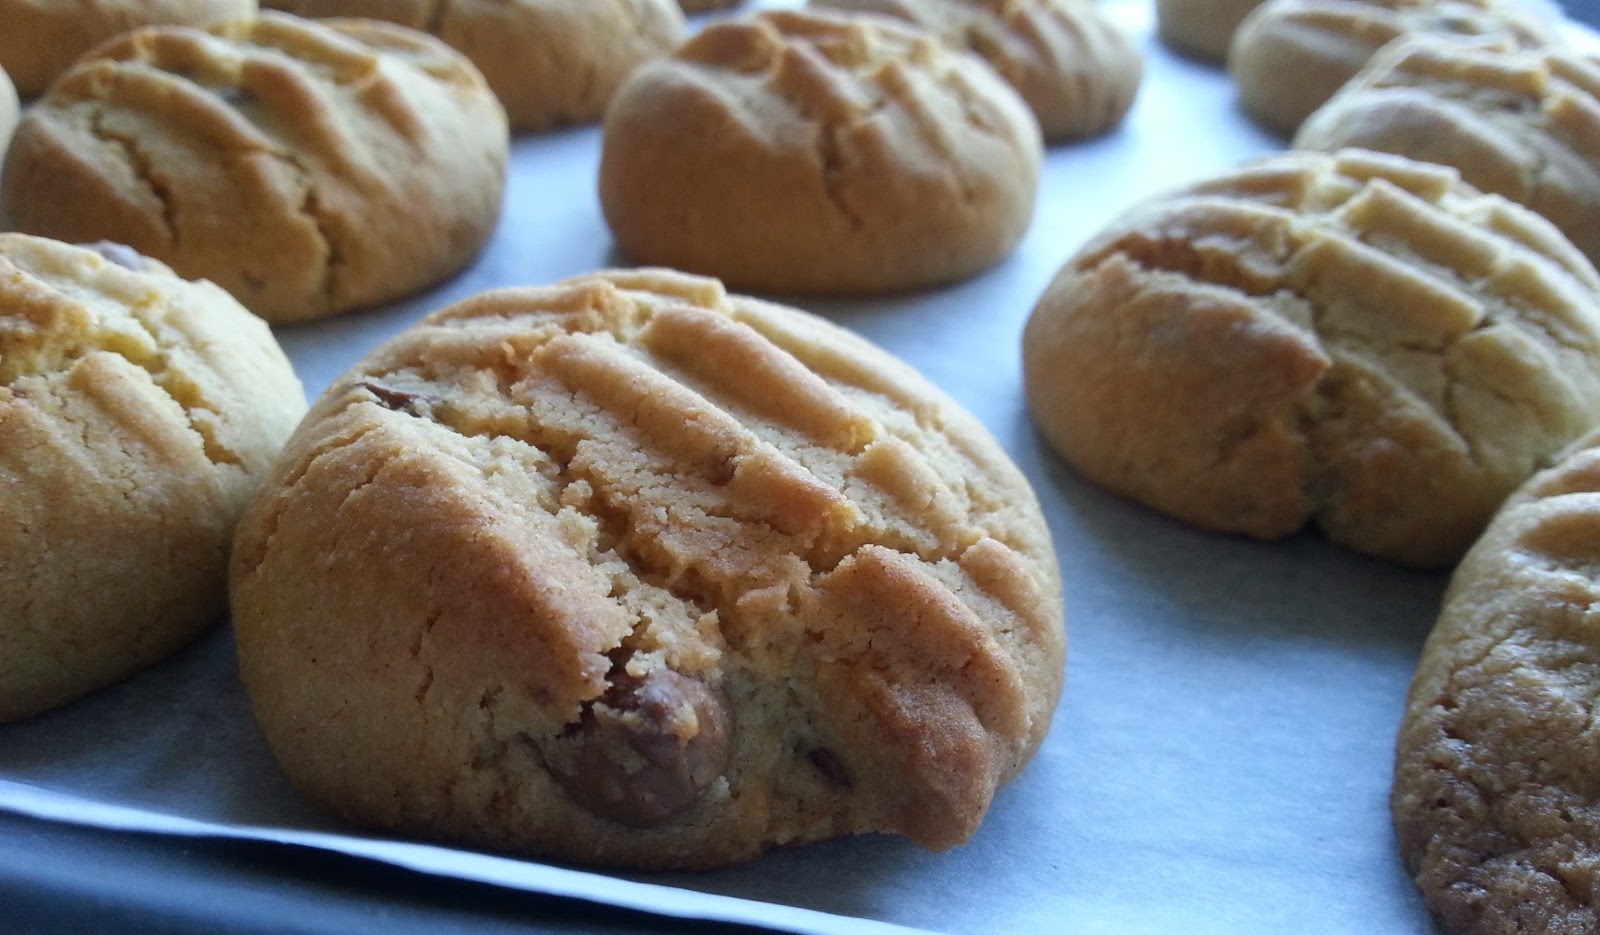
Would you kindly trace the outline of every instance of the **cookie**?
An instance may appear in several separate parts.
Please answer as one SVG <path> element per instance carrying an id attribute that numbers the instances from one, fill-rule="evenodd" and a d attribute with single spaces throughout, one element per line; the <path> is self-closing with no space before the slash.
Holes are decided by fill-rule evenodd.
<path id="1" fill-rule="evenodd" d="M 973 834 L 997 787 L 1016 775 L 1043 738 L 1060 690 L 1063 642 L 1059 581 L 1048 533 L 1028 483 L 973 418 L 899 361 L 858 337 L 802 312 L 726 294 L 717 281 L 651 269 L 594 274 L 546 288 L 495 290 L 442 311 L 382 346 L 337 381 L 308 416 L 241 525 L 230 578 L 241 672 L 262 727 L 286 773 L 310 799 L 357 822 L 431 838 L 607 865 L 696 869 L 748 858 L 770 847 L 864 832 L 897 832 L 931 848 L 951 847 Z"/>
<path id="2" fill-rule="evenodd" d="M 601 205 L 619 246 L 638 261 L 718 276 L 736 288 L 770 292 L 856 294 L 909 290 L 962 279 L 994 263 L 1012 249 L 1032 219 L 1042 147 L 1038 125 L 1017 94 L 977 57 L 945 48 L 934 36 L 887 20 L 809 11 L 777 11 L 709 25 L 669 59 L 643 66 L 619 91 L 604 123 L 600 184 Z"/>
<path id="3" fill-rule="evenodd" d="M 1031 314 L 1024 336 L 1025 383 L 1032 416 L 1051 445 L 1086 477 L 1125 496 L 1207 529 L 1273 540 L 1315 523 L 1337 542 L 1388 560 L 1420 567 L 1442 567 L 1460 558 L 1507 494 L 1600 418 L 1600 276 L 1549 223 L 1503 198 L 1478 193 L 1447 168 L 1349 150 L 1336 154 L 1294 153 L 1266 160 L 1150 203 L 1115 222 L 1065 265 Z"/>
<path id="4" fill-rule="evenodd" d="M 1540 47 L 1555 41 L 1555 27 L 1537 8 L 1510 0 L 1269 0 L 1243 21 L 1228 54 L 1228 67 L 1237 84 L 1242 105 L 1257 122 L 1284 135 L 1292 135 L 1304 119 L 1333 96 L 1382 46 L 1401 36 L 1432 35 L 1468 41 L 1507 42 L 1526 47 Z"/>
<path id="5" fill-rule="evenodd" d="M 1600 120 L 1600 64 L 1570 51 L 1477 46 L 1414 38 L 1385 48 L 1359 75 L 1303 125 L 1295 141 L 1296 148 L 1328 150 L 1354 145 L 1456 167 L 1469 184 L 1521 203 L 1553 222 L 1593 263 L 1600 258 Z"/>
<path id="6" fill-rule="evenodd" d="M 366 20 L 312 22 L 276 13 L 202 30 L 172 27 L 136 31 L 102 47 L 62 77 L 20 123 L 0 175 L 0 226 L 69 241 L 113 240 L 160 259 L 185 276 L 215 281 L 262 318 L 279 323 L 312 319 L 406 295 L 453 274 L 470 262 L 495 226 L 503 192 L 508 143 L 504 113 L 469 62 L 435 39 L 409 29 Z"/>
<path id="7" fill-rule="evenodd" d="M 20 106 L 15 89 L 4 70 L 0 68 L 0 156 L 5 152 L 19 116 Z"/>
<path id="8" fill-rule="evenodd" d="M 1156 6 L 1158 33 L 1163 42 L 1172 48 L 1191 57 L 1210 63 L 1224 63 L 1234 36 L 1243 20 L 1261 4 L 1264 0 L 1157 0 Z"/>
<path id="9" fill-rule="evenodd" d="M 1600 435 L 1590 435 L 1554 467 L 1536 476 L 1509 501 L 1454 574 L 1435 628 L 1426 642 L 1410 692 L 1397 746 L 1392 808 L 1400 846 L 1429 907 L 1451 935 L 1502 933 L 1586 933 L 1600 930 L 1600 894 L 1595 883 L 1600 864 L 1600 753 L 1589 739 L 1600 690 L 1600 642 L 1595 635 L 1594 612 L 1600 597 Z"/>
<path id="10" fill-rule="evenodd" d="M 615 90 L 637 65 L 670 53 L 684 38 L 684 19 L 674 0 L 469 0 L 442 4 L 436 0 L 264 0 L 264 6 L 308 17 L 368 17 L 429 32 L 465 55 L 480 71 L 504 107 L 512 130 L 533 131 L 598 121 Z"/>
<path id="11" fill-rule="evenodd" d="M 39 95 L 80 56 L 119 34 L 145 26 L 162 25 L 201 26 L 236 19 L 247 19 L 257 14 L 257 0 L 0 0 L 0 66 L 7 71 L 24 98 Z"/>
<path id="12" fill-rule="evenodd" d="M 1123 119 L 1133 102 L 1142 76 L 1142 57 L 1129 38 L 1088 0 L 812 0 L 813 6 L 886 15 L 917 24 L 953 46 L 978 54 L 1019 92 L 1039 122 L 1045 139 L 1052 142 L 1086 139 L 1108 131 Z"/>
<path id="13" fill-rule="evenodd" d="M 0 721 L 16 720 L 62 704 L 149 666 L 188 642 L 225 613 L 225 585 L 231 533 L 240 512 L 306 407 L 301 387 L 266 326 L 213 284 L 181 280 L 165 267 L 116 244 L 90 250 L 17 234 L 0 234 L 0 607 Z"/>

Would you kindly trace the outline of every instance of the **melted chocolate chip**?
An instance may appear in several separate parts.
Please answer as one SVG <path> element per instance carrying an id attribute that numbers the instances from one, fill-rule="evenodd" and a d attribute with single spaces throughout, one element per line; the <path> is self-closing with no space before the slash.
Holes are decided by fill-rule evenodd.
<path id="1" fill-rule="evenodd" d="M 822 748 L 815 748 L 805 754 L 807 760 L 829 781 L 846 789 L 853 788 L 853 782 L 843 762 L 832 751 Z"/>
<path id="2" fill-rule="evenodd" d="M 574 755 L 564 760 L 566 768 L 552 766 L 552 773 L 569 797 L 595 815 L 630 827 L 655 827 L 691 809 L 717 777 L 725 771 L 730 753 L 729 714 L 720 693 L 697 680 L 663 668 L 637 680 L 624 674 L 616 676 L 609 691 L 586 710 L 576 730 L 568 733 L 566 742 L 576 744 Z"/>
<path id="3" fill-rule="evenodd" d="M 361 381 L 358 385 L 366 389 L 376 397 L 379 404 L 393 411 L 406 411 L 418 400 L 424 397 L 420 394 L 401 390 L 368 380 Z"/>

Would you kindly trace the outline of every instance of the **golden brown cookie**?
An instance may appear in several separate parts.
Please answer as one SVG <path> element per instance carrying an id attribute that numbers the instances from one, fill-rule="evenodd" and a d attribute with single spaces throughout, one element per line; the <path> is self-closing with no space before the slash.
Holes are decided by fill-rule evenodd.
<path id="1" fill-rule="evenodd" d="M 210 283 L 184 281 L 159 264 L 115 244 L 90 250 L 17 234 L 0 234 L 0 607 L 0 721 L 15 720 L 64 703 L 135 672 L 183 646 L 224 613 L 227 561 L 234 522 L 306 407 L 300 386 L 267 326 Z"/>
<path id="2" fill-rule="evenodd" d="M 770 847 L 866 832 L 898 832 L 932 848 L 952 847 L 973 834 L 995 791 L 1028 761 L 1046 731 L 1060 688 L 1063 643 L 1060 588 L 1048 533 L 1028 483 L 974 419 L 903 364 L 858 337 L 802 312 L 726 294 L 717 281 L 651 270 L 594 274 L 546 288 L 493 291 L 444 310 L 379 348 L 333 385 L 301 427 L 241 525 L 230 579 L 242 675 L 265 733 L 288 775 L 311 799 L 356 821 L 411 834 L 600 864 L 691 869 L 746 859 Z"/>
<path id="3" fill-rule="evenodd" d="M 1201 527 L 1271 539 L 1315 523 L 1333 539 L 1363 552 L 1414 566 L 1445 566 L 1460 557 L 1508 493 L 1600 418 L 1600 276 L 1551 225 L 1517 205 L 1465 186 L 1450 169 L 1379 154 L 1348 151 L 1337 154 L 1293 153 L 1264 161 L 1150 203 L 1119 220 L 1069 261 L 1035 308 L 1024 337 L 1025 381 L 1031 412 L 1049 443 L 1083 474 L 1108 488 Z"/>
<path id="4" fill-rule="evenodd" d="M 1595 626 L 1600 586 L 1600 435 L 1591 435 L 1552 468 L 1536 476 L 1508 502 L 1457 570 L 1414 677 L 1398 741 L 1392 806 L 1401 849 L 1429 906 L 1450 935 L 1591 933 L 1600 930 L 1600 754 L 1591 737 L 1600 703 L 1600 630 Z"/>
<path id="5" fill-rule="evenodd" d="M 978 54 L 1019 92 L 1039 122 L 1045 139 L 1052 142 L 1086 139 L 1108 131 L 1123 119 L 1133 102 L 1142 76 L 1142 57 L 1129 38 L 1089 0 L 812 0 L 813 6 L 886 15 L 917 24 L 953 46 Z"/>
<path id="6" fill-rule="evenodd" d="M 636 66 L 670 53 L 684 38 L 684 19 L 674 0 L 435 0 L 264 0 L 264 6 L 310 17 L 364 17 L 386 21 L 429 32 L 465 55 L 480 71 L 505 108 L 512 130 L 528 131 L 598 121 L 615 90 Z"/>
<path id="7" fill-rule="evenodd" d="M 1470 41 L 1506 41 L 1524 47 L 1539 47 L 1555 41 L 1555 27 L 1536 7 L 1513 0 L 1267 0 L 1239 28 L 1228 55 L 1228 67 L 1238 85 L 1241 103 L 1254 119 L 1283 135 L 1292 135 L 1304 119 L 1333 96 L 1384 45 L 1401 36 L 1432 35 Z"/>
<path id="8" fill-rule="evenodd" d="M 1600 261 L 1600 63 L 1566 50 L 1520 50 L 1508 45 L 1480 46 L 1417 38 L 1398 42 L 1386 48 L 1343 90 L 1305 122 L 1295 140 L 1296 148 L 1328 150 L 1355 145 L 1455 167 L 1469 184 L 1519 202 L 1552 221 L 1593 263 Z"/>
<path id="9" fill-rule="evenodd" d="M 1158 32 L 1164 43 L 1183 53 L 1209 63 L 1222 63 L 1226 59 L 1231 42 L 1241 23 L 1264 0 L 1156 0 Z"/>
<path id="10" fill-rule="evenodd" d="M 870 293 L 913 289 L 962 279 L 996 262 L 1014 246 L 1032 218 L 1042 148 L 1038 125 L 1016 93 L 975 56 L 947 49 L 929 34 L 882 19 L 810 11 L 778 12 L 711 24 L 667 60 L 644 66 L 619 90 L 605 123 L 599 191 L 605 215 L 620 246 L 639 261 L 719 276 L 738 288 L 767 292 Z"/>
<path id="11" fill-rule="evenodd" d="M 234 19 L 247 19 L 257 14 L 257 0 L 0 0 L 0 66 L 7 70 L 21 94 L 27 98 L 40 94 L 75 61 L 99 44 L 122 33 L 145 26 L 164 25 L 202 26 Z"/>
<path id="12" fill-rule="evenodd" d="M 24 116 L 0 174 L 0 226 L 70 241 L 113 240 L 160 259 L 187 277 L 212 279 L 268 321 L 293 323 L 403 296 L 455 273 L 469 262 L 490 234 L 500 210 L 508 145 L 504 113 L 469 62 L 433 38 L 401 27 L 365 20 L 315 22 L 266 13 L 258 20 L 226 23 L 207 30 L 167 27 L 130 33 L 77 64 Z"/>

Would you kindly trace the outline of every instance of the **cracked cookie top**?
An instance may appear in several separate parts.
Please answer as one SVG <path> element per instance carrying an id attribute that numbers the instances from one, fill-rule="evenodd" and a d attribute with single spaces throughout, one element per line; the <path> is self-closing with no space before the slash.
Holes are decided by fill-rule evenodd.
<path id="1" fill-rule="evenodd" d="M 1382 558 L 1420 566 L 1446 566 L 1465 552 L 1504 497 L 1600 418 L 1600 280 L 1585 258 L 1546 221 L 1510 202 L 1465 186 L 1452 170 L 1387 155 L 1347 150 L 1333 155 L 1293 152 L 1154 201 L 1116 222 L 1069 261 L 1037 305 L 1024 336 L 1025 380 L 1032 414 L 1051 444 L 1084 474 L 1118 492 L 1206 528 L 1276 539 L 1314 521 L 1336 540 Z"/>
<path id="2" fill-rule="evenodd" d="M 0 234 L 0 607 L 0 721 L 27 716 L 117 680 L 173 651 L 223 614 L 226 561 L 234 522 L 305 408 L 301 387 L 266 326 L 214 285 L 183 281 L 162 265 L 116 244 L 82 248 L 18 234 Z"/>
<path id="3" fill-rule="evenodd" d="M 153 25 L 205 26 L 212 23 L 251 17 L 257 13 L 257 0 L 0 0 L 0 66 L 8 71 L 23 97 L 32 97 L 43 93 L 54 79 L 67 70 L 74 61 L 103 42 L 130 30 Z"/>
<path id="4" fill-rule="evenodd" d="M 1386 46 L 1357 77 L 1304 124 L 1294 142 L 1298 149 L 1332 150 L 1351 145 L 1456 167 L 1469 184 L 1521 203 L 1555 224 L 1594 263 L 1600 258 L 1600 116 L 1600 64 L 1569 50 L 1523 50 L 1509 44 L 1476 45 L 1417 38 Z"/>
<path id="5" fill-rule="evenodd" d="M 810 11 L 777 11 L 709 25 L 669 59 L 644 66 L 619 90 L 605 121 L 599 191 L 605 215 L 621 248 L 642 261 L 718 276 L 737 288 L 779 292 L 862 293 L 906 290 L 964 278 L 997 261 L 1014 246 L 1031 220 L 1042 148 L 1038 125 L 1018 95 L 977 57 L 947 48 L 932 35 L 886 19 Z"/>
<path id="6" fill-rule="evenodd" d="M 465 55 L 480 71 L 505 108 L 513 130 L 530 131 L 598 121 L 615 90 L 636 66 L 670 53 L 684 38 L 684 17 L 673 0 L 373 0 L 264 0 L 263 6 L 309 17 L 364 17 L 391 22 L 430 33 Z"/>
<path id="7" fill-rule="evenodd" d="M 1552 468 L 1535 476 L 1510 499 L 1456 571 L 1413 681 L 1397 744 L 1392 806 L 1400 847 L 1428 905 L 1450 935 L 1486 935 L 1505 932 L 1592 932 L 1600 929 L 1597 874 L 1600 870 L 1600 755 L 1591 739 L 1600 705 L 1600 640 L 1595 620 L 1600 593 L 1600 436 L 1592 433 Z"/>
<path id="8" fill-rule="evenodd" d="M 1086 139 L 1104 133 L 1121 121 L 1133 103 L 1142 75 L 1142 58 L 1132 41 L 1093 4 L 1084 0 L 812 0 L 812 5 L 854 12 L 877 13 L 918 24 L 951 45 L 978 54 L 1019 92 L 1039 122 L 1045 140 L 1055 142 Z"/>
<path id="9" fill-rule="evenodd" d="M 1402 36 L 1433 36 L 1467 42 L 1505 42 L 1521 47 L 1542 47 L 1556 43 L 1556 25 L 1542 8 L 1515 0 L 1269 0 L 1247 17 L 1236 34 L 1228 55 L 1228 68 L 1237 83 L 1242 104 L 1255 120 L 1280 133 L 1290 136 L 1309 115 L 1326 102 L 1385 45 Z"/>
<path id="10" fill-rule="evenodd" d="M 313 409 L 242 525 L 231 580 L 242 672 L 257 714 L 285 770 L 310 797 L 359 821 L 425 835 L 606 864 L 698 868 L 750 857 L 769 847 L 863 832 L 898 832 L 934 848 L 955 845 L 973 833 L 997 787 L 1015 775 L 1042 740 L 1060 691 L 1063 644 L 1060 586 L 1048 533 L 1029 485 L 975 420 L 904 365 L 861 339 L 802 312 L 726 294 L 717 281 L 652 270 L 595 274 L 547 288 L 494 291 L 440 312 L 378 349 L 337 382 Z"/>
<path id="11" fill-rule="evenodd" d="M 129 33 L 76 64 L 22 119 L 0 175 L 0 222 L 14 229 L 70 241 L 113 240 L 160 259 L 185 276 L 211 279 L 268 321 L 290 323 L 400 297 L 456 272 L 476 254 L 499 215 L 508 145 L 504 113 L 470 63 L 437 40 L 412 30 L 367 20 L 312 22 L 275 13 L 203 29 L 163 27 Z"/>

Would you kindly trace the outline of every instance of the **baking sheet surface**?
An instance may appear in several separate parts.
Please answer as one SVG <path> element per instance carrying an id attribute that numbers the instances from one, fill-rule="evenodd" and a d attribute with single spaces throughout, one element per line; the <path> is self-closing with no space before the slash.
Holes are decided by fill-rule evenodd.
<path id="1" fill-rule="evenodd" d="M 1150 38 L 1150 12 L 1139 3 L 1107 0 L 1107 9 L 1145 37 L 1146 79 L 1132 115 L 1112 136 L 1048 151 L 1038 215 L 1016 254 L 980 278 L 942 290 L 883 301 L 794 302 L 881 342 L 974 411 L 1033 480 L 1054 532 L 1067 594 L 1069 650 L 1066 690 L 1051 733 L 1037 758 L 1000 797 L 970 845 L 938 855 L 893 838 L 861 838 L 777 853 L 743 867 L 709 874 L 610 876 L 368 836 L 325 818 L 300 802 L 275 769 L 237 682 L 229 633 L 221 627 L 170 661 L 70 707 L 0 729 L 0 808 L 82 824 L 180 834 L 245 836 L 327 848 L 444 874 L 688 916 L 755 922 L 799 932 L 888 931 L 858 918 L 945 932 L 1283 933 L 1430 932 L 1430 921 L 1398 859 L 1386 808 L 1392 740 L 1411 670 L 1447 578 L 1369 562 L 1310 535 L 1268 545 L 1202 534 L 1096 490 L 1064 468 L 1033 433 L 1021 396 L 1018 340 L 1030 307 L 1063 260 L 1106 221 L 1138 199 L 1283 146 L 1243 120 L 1223 72 L 1174 57 Z M 312 396 L 376 343 L 441 305 L 495 285 L 541 283 L 617 263 L 594 193 L 599 134 L 591 128 L 517 140 L 506 211 L 493 242 L 471 270 L 443 287 L 393 307 L 278 331 Z"/>

